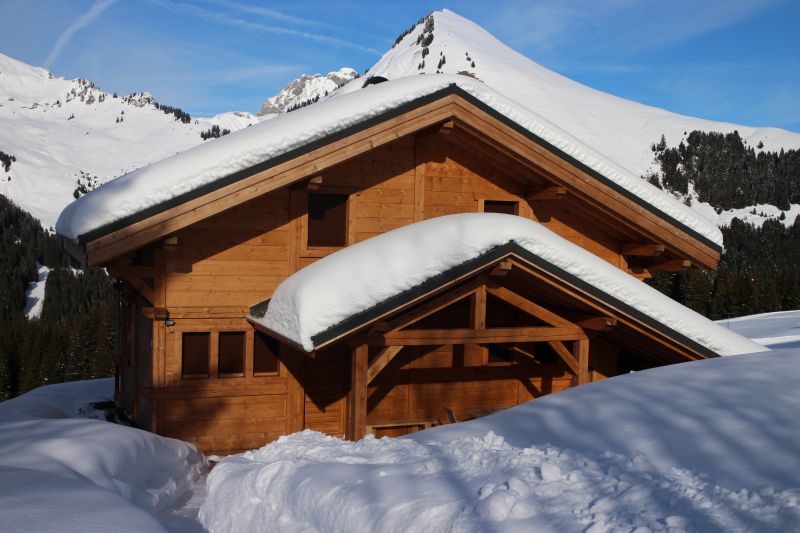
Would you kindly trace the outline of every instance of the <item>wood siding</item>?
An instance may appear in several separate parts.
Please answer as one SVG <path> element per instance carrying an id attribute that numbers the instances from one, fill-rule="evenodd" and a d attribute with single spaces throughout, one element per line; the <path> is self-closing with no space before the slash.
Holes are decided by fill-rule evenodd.
<path id="1" fill-rule="evenodd" d="M 448 214 L 480 211 L 487 200 L 518 201 L 518 213 L 541 223 L 571 241 L 615 265 L 626 269 L 626 259 L 619 253 L 624 243 L 637 237 L 589 215 L 569 198 L 528 202 L 531 190 L 541 186 L 541 179 L 499 153 L 490 160 L 461 138 L 431 132 L 405 137 L 380 146 L 308 178 L 315 179 L 314 190 L 307 181 L 279 189 L 183 228 L 156 246 L 152 304 L 169 318 L 148 321 L 154 361 L 141 361 L 152 375 L 137 382 L 128 372 L 123 381 L 123 397 L 129 406 L 133 396 L 145 399 L 134 411 L 138 423 L 159 433 L 193 442 L 206 453 L 227 453 L 259 447 L 290 431 L 307 428 L 344 436 L 350 386 L 350 352 L 343 346 L 321 351 L 314 358 L 286 350 L 276 376 L 252 376 L 252 328 L 245 320 L 249 307 L 270 297 L 277 285 L 295 271 L 336 250 L 308 248 L 305 241 L 307 229 L 306 197 L 309 191 L 348 193 L 346 243 L 352 244 L 420 220 Z M 445 406 L 461 421 L 474 409 L 509 407 L 572 385 L 574 376 L 563 364 L 542 368 L 531 364 L 488 365 L 485 350 L 477 346 L 406 347 L 368 389 L 367 423 L 402 419 L 443 420 Z M 202 380 L 181 377 L 181 334 L 190 331 L 211 333 L 210 377 Z M 223 331 L 247 332 L 245 374 L 239 377 L 217 377 L 216 338 Z M 615 368 L 609 364 L 598 370 L 598 377 L 610 376 Z M 387 435 L 404 430 L 382 430 Z"/>

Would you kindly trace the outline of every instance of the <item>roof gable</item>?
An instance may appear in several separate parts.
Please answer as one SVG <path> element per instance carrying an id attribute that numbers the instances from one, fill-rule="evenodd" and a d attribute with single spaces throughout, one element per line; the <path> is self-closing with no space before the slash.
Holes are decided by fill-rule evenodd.
<path id="1" fill-rule="evenodd" d="M 265 314 L 252 320 L 308 352 L 461 281 L 466 277 L 511 254 L 530 266 L 558 279 L 564 289 L 586 295 L 598 305 L 615 310 L 647 328 L 656 330 L 702 354 L 728 354 L 759 351 L 762 347 L 719 326 L 583 249 L 565 240 L 538 223 L 516 216 L 486 213 L 443 216 L 403 227 L 367 240 L 332 254 L 290 276 L 276 290 Z"/>
<path id="2" fill-rule="evenodd" d="M 706 255 L 718 255 L 721 241 L 718 228 L 640 178 L 628 174 L 531 112 L 474 80 L 458 76 L 429 76 L 432 80 L 396 80 L 291 113 L 214 141 L 119 178 L 90 193 L 67 207 L 59 220 L 56 231 L 69 238 L 86 244 L 92 264 L 101 261 L 92 259 L 93 251 L 112 246 L 95 257 L 113 257 L 122 250 L 150 242 L 187 225 L 177 219 L 180 214 L 191 211 L 196 215 L 188 221 L 214 214 L 248 199 L 286 185 L 379 145 L 453 118 L 470 119 L 476 110 L 500 124 L 519 143 L 535 144 L 539 149 L 577 169 L 575 184 L 594 182 L 595 186 L 626 201 L 634 211 L 648 214 L 656 222 L 663 221 L 673 234 L 680 232 L 707 250 Z M 126 246 L 114 244 L 135 234 L 140 234 Z M 360 111 L 348 114 L 348 108 L 356 106 Z M 138 190 L 143 198 L 129 198 Z"/>

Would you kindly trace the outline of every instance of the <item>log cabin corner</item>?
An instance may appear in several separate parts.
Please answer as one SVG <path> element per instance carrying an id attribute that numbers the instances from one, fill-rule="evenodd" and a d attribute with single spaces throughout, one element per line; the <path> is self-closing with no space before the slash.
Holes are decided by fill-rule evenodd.
<path id="1" fill-rule="evenodd" d="M 591 285 L 514 243 L 500 246 L 352 316 L 318 336 L 311 352 L 262 323 L 272 295 L 282 282 L 325 257 L 392 230 L 445 215 L 487 212 L 507 213 L 533 221 L 639 281 L 658 271 L 716 267 L 722 247 L 693 223 L 695 214 L 640 179 L 643 194 L 625 187 L 606 163 L 595 164 L 519 117 L 518 112 L 480 96 L 490 90 L 471 78 L 452 81 L 450 76 L 420 76 L 438 81 L 412 81 L 428 90 L 406 100 L 391 99 L 404 80 L 390 81 L 322 102 L 213 141 L 111 182 L 69 206 L 57 227 L 70 254 L 84 265 L 103 266 L 120 282 L 120 352 L 117 359 L 117 399 L 141 428 L 194 443 L 206 453 L 226 454 L 262 446 L 280 436 L 307 428 L 357 440 L 366 434 L 396 435 L 505 408 L 560 390 L 634 370 L 722 355 L 716 350 L 647 315 L 613 294 Z M 185 182 L 173 192 L 97 217 L 93 205 L 115 205 L 150 176 L 157 180 L 168 174 L 208 175 L 214 161 L 239 163 L 218 165 L 212 180 Z M 250 148 L 286 137 L 297 131 L 295 142 L 257 154 Z M 327 119 L 332 126 L 314 135 L 306 132 Z"/>

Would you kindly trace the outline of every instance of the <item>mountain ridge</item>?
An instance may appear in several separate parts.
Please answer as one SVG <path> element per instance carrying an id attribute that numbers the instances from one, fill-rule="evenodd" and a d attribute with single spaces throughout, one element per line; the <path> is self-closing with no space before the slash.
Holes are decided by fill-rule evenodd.
<path id="1" fill-rule="evenodd" d="M 139 93 L 120 98 L 103 91 L 89 80 L 58 78 L 43 68 L 32 66 L 0 54 L 0 150 L 4 164 L 0 166 L 0 192 L 40 219 L 45 227 L 51 226 L 64 206 L 77 195 L 124 173 L 205 142 L 199 135 L 213 127 L 234 132 L 260 121 L 324 99 L 363 89 L 366 83 L 349 66 L 326 74 L 304 75 L 287 84 L 281 91 L 265 100 L 257 115 L 245 112 L 230 112 L 207 118 L 187 118 L 180 109 L 160 105 L 150 93 Z M 413 75 L 443 73 L 467 75 L 478 79 L 562 129 L 627 170 L 644 177 L 661 173 L 651 147 L 663 134 L 669 146 L 677 146 L 693 130 L 729 132 L 738 131 L 745 142 L 761 151 L 800 148 L 800 134 L 776 128 L 745 126 L 690 117 L 615 96 L 570 80 L 513 50 L 477 24 L 447 9 L 428 14 L 398 38 L 393 46 L 367 71 L 367 76 L 394 79 Z M 697 202 L 690 191 L 687 201 L 704 216 L 722 225 L 734 216 L 730 212 L 719 214 L 710 205 Z M 742 216 L 750 212 L 750 206 L 741 210 Z"/>

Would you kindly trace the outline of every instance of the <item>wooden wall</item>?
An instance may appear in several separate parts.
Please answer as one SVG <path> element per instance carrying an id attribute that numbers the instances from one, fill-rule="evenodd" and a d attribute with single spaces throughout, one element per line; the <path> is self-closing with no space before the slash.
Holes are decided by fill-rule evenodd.
<path id="1" fill-rule="evenodd" d="M 156 361 L 152 366 L 154 389 L 165 389 L 168 393 L 153 392 L 153 414 L 139 413 L 137 421 L 163 434 L 192 441 L 208 452 L 227 452 L 260 446 L 294 428 L 299 415 L 303 426 L 333 434 L 344 433 L 345 396 L 349 385 L 349 357 L 334 350 L 320 354 L 300 371 L 291 373 L 282 361 L 278 376 L 221 378 L 211 375 L 204 384 L 181 378 L 180 340 L 182 331 L 247 331 L 250 348 L 253 331 L 244 319 L 250 306 L 267 299 L 285 277 L 336 249 L 308 249 L 305 245 L 307 188 L 304 183 L 267 194 L 181 231 L 160 247 L 156 260 L 155 307 L 164 306 L 174 324 L 166 327 L 156 320 L 152 344 Z M 486 200 L 518 200 L 520 215 L 531 217 L 617 266 L 625 266 L 618 252 L 624 237 L 574 209 L 569 200 L 529 203 L 525 200 L 529 185 L 512 166 L 490 161 L 443 134 L 403 138 L 325 171 L 318 190 L 348 194 L 348 245 L 423 219 L 447 214 L 479 211 Z M 371 403 L 369 420 L 391 417 L 424 418 L 441 417 L 441 406 L 450 406 L 463 419 L 473 407 L 507 407 L 568 386 L 572 377 L 562 370 L 544 372 L 524 369 L 525 377 L 520 379 L 519 368 L 484 367 L 474 371 L 471 350 L 443 348 L 423 353 L 407 350 L 401 379 Z M 305 382 L 305 400 L 292 399 L 292 383 Z M 141 382 L 138 397 L 148 397 Z"/>

